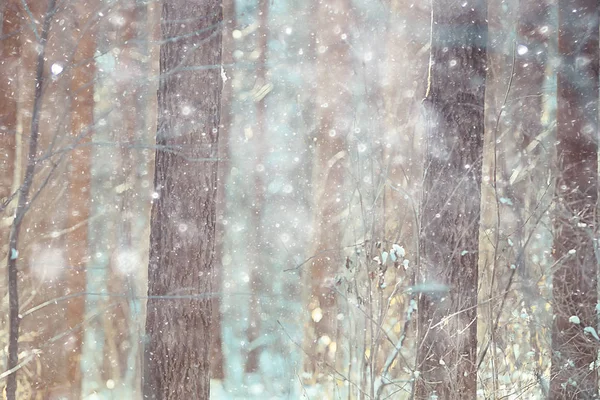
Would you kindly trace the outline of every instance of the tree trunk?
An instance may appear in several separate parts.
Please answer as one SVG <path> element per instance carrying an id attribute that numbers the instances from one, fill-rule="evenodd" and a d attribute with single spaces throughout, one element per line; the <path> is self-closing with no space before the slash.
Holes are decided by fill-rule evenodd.
<path id="1" fill-rule="evenodd" d="M 227 79 L 223 82 L 221 117 L 221 129 L 219 137 L 219 160 L 218 185 L 224 189 L 217 192 L 217 211 L 216 242 L 215 246 L 216 262 L 214 277 L 214 292 L 219 294 L 213 300 L 213 323 L 212 328 L 213 334 L 211 353 L 211 378 L 223 381 L 225 376 L 222 336 L 222 324 L 223 316 L 221 308 L 223 293 L 223 287 L 224 267 L 223 263 L 225 244 L 226 228 L 225 224 L 228 212 L 228 198 L 225 187 L 231 170 L 229 144 L 229 140 L 232 129 L 232 109 L 231 105 L 234 100 L 233 81 L 233 70 L 230 66 L 233 62 L 234 43 L 233 38 L 233 31 L 236 27 L 236 11 L 235 0 L 223 0 L 224 23 L 223 32 L 223 61 L 225 65 L 223 70 Z"/>
<path id="2" fill-rule="evenodd" d="M 520 0 L 517 18 L 517 45 L 515 59 L 511 106 L 513 129 L 516 134 L 513 153 L 510 145 L 504 141 L 504 157 L 507 161 L 503 174 L 509 177 L 506 189 L 506 197 L 512 201 L 512 207 L 502 209 L 509 225 L 501 226 L 500 231 L 514 232 L 514 246 L 512 259 L 507 260 L 507 265 L 515 265 L 518 275 L 526 283 L 521 287 L 522 297 L 516 301 L 523 301 L 531 317 L 529 321 L 529 341 L 523 338 L 522 345 L 534 352 L 536 363 L 530 363 L 534 373 L 540 373 L 542 356 L 541 350 L 548 341 L 536 335 L 537 325 L 547 323 L 539 318 L 546 302 L 538 288 L 534 260 L 548 248 L 550 235 L 547 229 L 540 229 L 539 215 L 546 209 L 545 205 L 552 197 L 542 197 L 540 188 L 546 188 L 551 169 L 549 165 L 552 158 L 547 150 L 550 146 L 546 146 L 550 129 L 543 121 L 544 105 L 548 100 L 544 92 L 549 54 L 549 36 L 554 33 L 555 26 L 551 27 L 551 6 L 548 0 L 530 1 Z M 506 305 L 504 311 L 512 310 L 512 306 Z M 501 333 L 494 331 L 490 339 Z M 511 160 L 510 153 L 517 155 Z M 495 259 L 495 265 L 502 264 Z M 515 218 L 510 218 L 513 211 Z M 496 354 L 493 349 L 489 354 Z M 491 301 L 490 308 L 495 304 Z"/>
<path id="3" fill-rule="evenodd" d="M 45 78 L 44 69 L 46 58 L 46 48 L 52 20 L 52 16 L 55 11 L 56 0 L 49 0 L 46 12 L 43 17 L 42 27 L 38 41 L 38 49 L 34 88 L 34 101 L 31 116 L 31 121 L 28 151 L 24 178 L 18 190 L 18 200 L 14 218 L 10 229 L 6 271 L 7 277 L 9 311 L 8 346 L 6 370 L 12 372 L 7 376 L 5 394 L 7 400 L 16 400 L 18 395 L 17 384 L 19 356 L 19 339 L 21 319 L 19 297 L 19 284 L 23 281 L 19 277 L 19 262 L 23 258 L 19 255 L 21 230 L 25 215 L 29 208 L 31 199 L 30 194 L 33 183 L 36 168 L 40 133 L 40 124 L 42 104 L 44 79 Z"/>
<path id="4" fill-rule="evenodd" d="M 163 5 L 162 24 L 162 42 L 160 60 L 161 77 L 158 95 L 159 104 L 155 174 L 155 199 L 152 207 L 146 338 L 143 392 L 145 399 L 209 399 L 209 384 L 213 273 L 215 239 L 218 138 L 222 81 L 219 66 L 221 59 L 222 2 L 218 0 L 166 0 Z M 215 66 L 199 70 L 198 66 Z"/>
<path id="5" fill-rule="evenodd" d="M 558 73 L 557 90 L 557 139 L 558 171 L 555 196 L 554 235 L 553 254 L 557 264 L 553 277 L 554 321 L 552 336 L 552 357 L 550 399 L 585 399 L 598 398 L 597 367 L 590 368 L 596 361 L 598 344 L 593 337 L 583 332 L 586 327 L 597 328 L 596 306 L 597 302 L 597 261 L 594 251 L 594 235 L 596 228 L 596 211 L 598 195 L 598 167 L 597 156 L 598 134 L 598 34 L 599 26 L 597 1 L 591 0 L 559 1 L 559 51 L 561 62 Z"/>
<path id="6" fill-rule="evenodd" d="M 0 55 L 0 257 L 4 257 L 9 254 L 8 240 L 10 231 L 11 221 L 17 204 L 15 192 L 20 182 L 15 173 L 19 171 L 17 156 L 17 146 L 21 144 L 17 140 L 17 117 L 19 92 L 18 88 L 21 46 L 21 12 L 17 5 L 14 1 L 5 1 L 0 7 Z M 0 319 L 2 324 L 7 324 L 7 316 L 3 315 Z"/>
<path id="7" fill-rule="evenodd" d="M 71 101 L 71 135 L 74 148 L 69 155 L 68 176 L 69 181 L 67 194 L 69 203 L 69 210 L 67 218 L 67 226 L 70 230 L 66 237 L 68 264 L 66 283 L 70 293 L 83 293 L 86 289 L 86 275 L 85 271 L 88 261 L 88 244 L 87 225 L 90 214 L 90 159 L 91 153 L 89 143 L 91 143 L 94 106 L 94 88 L 95 66 L 94 58 L 95 49 L 94 30 L 88 31 L 83 37 L 79 36 L 94 15 L 95 8 L 93 2 L 83 4 L 74 5 L 75 17 L 74 22 L 74 47 L 73 66 L 70 89 Z M 73 330 L 68 361 L 68 376 L 71 394 L 75 398 L 81 395 L 81 371 L 80 367 L 83 336 L 83 323 L 85 311 L 85 296 L 79 296 L 67 301 L 67 327 Z"/>
<path id="8" fill-rule="evenodd" d="M 441 399 L 476 399 L 477 304 L 478 244 L 484 124 L 484 101 L 486 72 L 487 4 L 484 0 L 478 0 L 463 8 L 459 0 L 433 0 L 433 32 L 428 84 L 425 99 L 427 142 L 421 211 L 419 272 L 422 285 L 419 302 L 417 369 L 421 374 L 416 383 L 416 399 L 428 399 L 435 393 Z"/>
<path id="9" fill-rule="evenodd" d="M 4 212 L 12 193 L 16 146 L 18 86 L 18 72 L 20 53 L 20 33 L 21 17 L 19 7 L 12 1 L 6 1 L 0 7 L 0 46 L 0 213 Z M 6 240 L 6 230 L 2 228 L 0 254 L 7 254 L 5 250 Z"/>
<path id="10" fill-rule="evenodd" d="M 351 99 L 350 83 L 352 79 L 351 61 L 349 43 L 342 38 L 342 32 L 347 32 L 348 14 L 350 7 L 347 0 L 336 0 L 328 2 L 318 2 L 316 55 L 316 102 L 317 124 L 315 138 L 315 155 L 313 172 L 314 224 L 314 236 L 311 256 L 315 257 L 310 264 L 310 301 L 308 306 L 311 318 L 306 335 L 308 354 L 305 367 L 317 377 L 329 369 L 321 370 L 324 361 L 331 365 L 335 364 L 338 328 L 336 291 L 334 287 L 335 275 L 343 267 L 342 250 L 342 224 L 341 213 L 348 206 L 344 189 L 344 178 L 348 156 L 346 138 L 350 132 L 353 113 Z"/>
<path id="11" fill-rule="evenodd" d="M 269 290 L 265 280 L 264 275 L 269 265 L 265 257 L 264 240 L 262 225 L 262 219 L 266 205 L 265 202 L 266 188 L 268 178 L 266 172 L 260 170 L 260 166 L 264 167 L 266 159 L 267 149 L 270 141 L 268 135 L 268 125 L 266 119 L 266 110 L 265 97 L 262 93 L 264 89 L 269 88 L 266 75 L 267 69 L 268 39 L 270 39 L 269 22 L 269 0 L 258 0 L 257 35 L 256 49 L 259 55 L 255 64 L 255 81 L 253 90 L 258 94 L 254 99 L 255 115 L 254 145 L 255 163 L 253 178 L 254 185 L 253 190 L 250 194 L 252 201 L 250 225 L 250 232 L 248 241 L 252 250 L 250 260 L 250 279 L 251 293 L 249 315 L 249 326 L 247 332 L 249 347 L 248 358 L 244 369 L 248 373 L 259 373 L 259 362 L 264 346 L 259 343 L 265 338 L 261 335 L 264 331 L 264 324 L 261 317 L 265 312 L 263 294 Z"/>

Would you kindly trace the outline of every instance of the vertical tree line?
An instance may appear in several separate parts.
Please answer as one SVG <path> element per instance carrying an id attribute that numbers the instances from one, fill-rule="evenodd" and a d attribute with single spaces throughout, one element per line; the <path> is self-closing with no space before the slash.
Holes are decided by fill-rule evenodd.
<path id="1" fill-rule="evenodd" d="M 598 173 L 598 81 L 599 45 L 598 38 L 599 24 L 598 3 L 590 0 L 558 1 L 558 49 L 561 60 L 557 74 L 557 175 L 555 193 L 555 207 L 553 219 L 554 239 L 552 251 L 556 264 L 553 276 L 553 296 L 552 359 L 550 399 L 585 399 L 598 397 L 598 376 L 596 363 L 598 343 L 584 330 L 597 327 L 598 289 L 597 285 L 598 261 L 593 235 L 597 230 Z"/>
<path id="2" fill-rule="evenodd" d="M 437 0 L 432 3 L 432 22 L 431 52 L 424 103 L 425 113 L 426 144 L 421 212 L 419 247 L 419 281 L 423 283 L 423 291 L 420 295 L 418 316 L 417 366 L 419 376 L 416 384 L 415 399 L 428 399 L 434 394 L 444 399 L 476 398 L 477 303 L 478 277 L 478 240 L 480 217 L 480 199 L 484 125 L 484 103 L 486 76 L 487 4 L 485 0 L 477 0 L 465 8 L 458 0 Z"/>
<path id="3" fill-rule="evenodd" d="M 150 243 L 150 261 L 148 275 L 148 295 L 143 383 L 143 397 L 149 399 L 179 399 L 191 396 L 200 399 L 209 399 L 209 382 L 215 236 L 218 144 L 222 82 L 220 71 L 222 33 L 222 4 L 220 0 L 168 0 L 163 3 L 161 23 L 162 27 L 162 43 L 160 53 L 160 81 L 158 95 L 158 119 L 154 187 L 156 194 L 152 209 Z M 196 70 L 194 66 L 213 66 L 213 68 Z"/>

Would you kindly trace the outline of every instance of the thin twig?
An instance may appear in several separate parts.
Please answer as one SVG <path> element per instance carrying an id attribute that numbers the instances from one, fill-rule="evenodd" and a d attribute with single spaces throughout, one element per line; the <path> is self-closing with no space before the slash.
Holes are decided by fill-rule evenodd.
<path id="1" fill-rule="evenodd" d="M 31 129 L 31 134 L 29 142 L 29 150 L 24 181 L 20 191 L 16 213 L 11 229 L 9 243 L 9 252 L 7 265 L 8 277 L 9 305 L 9 336 L 7 369 L 12 370 L 18 366 L 18 346 L 20 318 L 19 313 L 18 284 L 18 269 L 17 265 L 19 237 L 24 215 L 28 206 L 29 194 L 33 181 L 36 164 L 36 157 L 38 145 L 40 116 L 42 104 L 42 94 L 44 79 L 45 50 L 51 22 L 55 10 L 56 0 L 50 0 L 44 20 L 39 44 L 41 48 L 38 55 L 35 85 L 34 103 L 32 112 Z M 6 394 L 6 400 L 16 400 L 17 380 L 16 372 L 7 377 Z"/>

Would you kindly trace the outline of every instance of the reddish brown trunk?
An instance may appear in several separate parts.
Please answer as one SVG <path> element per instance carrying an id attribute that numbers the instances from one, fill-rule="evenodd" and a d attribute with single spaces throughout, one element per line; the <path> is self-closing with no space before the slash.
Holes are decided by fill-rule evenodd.
<path id="1" fill-rule="evenodd" d="M 15 164 L 17 117 L 18 85 L 18 72 L 20 52 L 20 11 L 14 1 L 7 1 L 1 6 L 0 31 L 1 38 L 0 43 L 0 210 L 3 210 L 11 194 Z M 7 242 L 3 238 L 1 254 L 8 254 L 3 250 Z"/>
<path id="2" fill-rule="evenodd" d="M 68 192 L 69 209 L 67 219 L 67 226 L 70 230 L 66 237 L 68 266 L 66 285 L 70 293 L 84 293 L 86 288 L 85 271 L 88 254 L 87 223 L 90 213 L 90 145 L 92 133 L 94 102 L 94 86 L 95 66 L 93 58 L 95 50 L 95 44 L 92 30 L 80 38 L 82 31 L 93 14 L 93 5 L 74 7 L 77 17 L 73 21 L 74 25 L 74 39 L 73 44 L 76 48 L 72 62 L 73 67 L 70 86 L 71 106 L 71 142 L 75 147 L 69 156 L 68 175 L 69 179 Z M 69 340 L 68 379 L 71 387 L 70 391 L 72 396 L 79 396 L 81 392 L 81 381 L 80 360 L 83 335 L 83 323 L 85 312 L 84 295 L 68 300 L 66 320 L 68 328 L 73 330 Z"/>
<path id="3" fill-rule="evenodd" d="M 459 0 L 433 0 L 433 31 L 430 72 L 425 102 L 426 114 L 427 144 L 421 213 L 419 273 L 423 289 L 419 300 L 417 369 L 420 373 L 415 392 L 415 399 L 429 399 L 434 392 L 441 400 L 476 399 L 477 375 L 476 361 L 477 341 L 477 318 L 478 244 L 484 126 L 484 101 L 486 72 L 487 2 L 479 0 L 464 8 Z"/>
<path id="4" fill-rule="evenodd" d="M 0 42 L 0 222 L 0 257 L 4 258 L 10 254 L 9 237 L 10 230 L 4 223 L 5 219 L 13 215 L 17 201 L 12 196 L 14 180 L 14 174 L 16 167 L 16 145 L 18 86 L 18 71 L 20 52 L 20 11 L 14 2 L 5 1 L 0 7 L 0 34 L 3 38 Z M 7 322 L 7 316 L 3 315 L 1 319 L 4 327 Z"/>
<path id="5" fill-rule="evenodd" d="M 160 65 L 161 77 L 158 95 L 159 104 L 155 177 L 156 198 L 152 207 L 146 331 L 145 361 L 143 379 L 144 399 L 209 399 L 209 386 L 214 250 L 215 241 L 218 138 L 222 81 L 219 67 L 199 71 L 193 67 L 219 65 L 221 61 L 222 2 L 218 0 L 166 0 L 163 5 Z"/>
<path id="6" fill-rule="evenodd" d="M 553 254 L 558 264 L 553 276 L 554 320 L 552 335 L 552 357 L 550 399 L 590 399 L 598 396 L 598 380 L 596 367 L 589 369 L 596 361 L 598 344 L 592 336 L 584 333 L 586 327 L 597 328 L 596 306 L 597 302 L 597 260 L 594 250 L 594 235 L 596 228 L 596 211 L 598 196 L 598 168 L 597 157 L 598 135 L 598 32 L 599 28 L 598 3 L 594 0 L 560 0 L 559 5 L 559 52 L 561 59 L 558 75 L 557 144 L 558 166 L 557 186 L 555 194 L 554 237 Z"/>

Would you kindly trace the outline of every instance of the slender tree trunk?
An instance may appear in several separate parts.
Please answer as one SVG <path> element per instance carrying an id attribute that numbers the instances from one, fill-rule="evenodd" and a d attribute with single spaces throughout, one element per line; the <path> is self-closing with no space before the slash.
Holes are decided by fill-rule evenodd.
<path id="1" fill-rule="evenodd" d="M 129 145 L 121 147 L 121 165 L 130 172 L 121 178 L 125 188 L 121 195 L 122 212 L 124 217 L 117 250 L 115 275 L 122 280 L 123 290 L 130 296 L 124 309 L 124 319 L 121 326 L 128 333 L 120 337 L 117 344 L 121 349 L 127 344 L 127 355 L 122 357 L 121 380 L 114 396 L 122 398 L 132 398 L 136 395 L 140 395 L 140 381 L 142 369 L 142 349 L 139 338 L 144 329 L 145 317 L 143 311 L 143 301 L 137 296 L 145 291 L 146 270 L 137 266 L 146 265 L 148 245 L 149 209 L 148 197 L 140 195 L 148 190 L 146 185 L 150 166 L 149 159 L 150 152 L 145 149 L 149 142 L 154 142 L 154 132 L 149 123 L 154 106 L 150 100 L 152 96 L 150 45 L 152 41 L 152 30 L 157 22 L 151 21 L 150 2 L 145 0 L 121 3 L 122 11 L 130 22 L 118 40 L 127 43 L 117 61 L 117 78 L 122 77 L 122 85 L 120 98 L 124 99 L 125 105 L 120 114 L 130 115 L 125 134 L 120 135 L 116 129 L 117 141 L 126 139 Z"/>
<path id="2" fill-rule="evenodd" d="M 260 323 L 257 344 L 261 347 L 258 359 L 258 375 L 265 389 L 264 398 L 299 398 L 300 353 L 298 346 L 302 340 L 302 319 L 303 311 L 301 303 L 299 271 L 292 268 L 303 259 L 307 236 L 305 223 L 307 219 L 306 172 L 303 162 L 307 154 L 305 135 L 300 133 L 303 127 L 300 113 L 306 103 L 302 93 L 306 84 L 300 67 L 305 59 L 301 50 L 305 44 L 308 36 L 307 30 L 296 22 L 306 17 L 307 3 L 293 0 L 284 0 L 275 2 L 260 0 L 263 4 L 263 25 L 268 35 L 262 39 L 259 48 L 266 52 L 264 65 L 258 65 L 259 70 L 254 101 L 261 115 L 257 115 L 258 138 L 257 143 L 260 163 L 255 171 L 260 174 L 258 198 L 262 202 L 260 218 L 257 222 L 260 241 L 260 289 L 256 297 L 260 303 Z"/>
<path id="3" fill-rule="evenodd" d="M 433 32 L 427 91 L 424 102 L 426 114 L 427 143 L 421 212 L 420 253 L 420 278 L 424 288 L 419 300 L 417 370 L 421 373 L 416 385 L 415 399 L 429 399 L 434 392 L 441 399 L 476 399 L 477 376 L 476 362 L 477 340 L 477 313 L 478 244 L 484 124 L 484 102 L 486 69 L 487 5 L 485 0 L 478 0 L 463 8 L 459 0 L 433 0 Z"/>
<path id="4" fill-rule="evenodd" d="M 545 301 L 539 292 L 532 256 L 543 254 L 548 245 L 546 230 L 539 229 L 538 215 L 544 210 L 540 190 L 548 180 L 550 168 L 549 164 L 551 158 L 545 150 L 545 134 L 549 129 L 543 122 L 544 104 L 548 99 L 544 92 L 549 54 L 549 38 L 553 31 L 550 15 L 551 11 L 550 2 L 546 0 L 532 1 L 520 0 L 517 17 L 517 45 L 515 59 L 512 93 L 511 114 L 515 132 L 518 136 L 515 141 L 516 151 L 512 152 L 505 148 L 504 157 L 508 161 L 503 173 L 510 174 L 506 191 L 506 197 L 511 200 L 513 205 L 510 210 L 514 211 L 516 218 L 512 219 L 509 214 L 507 219 L 515 224 L 500 228 L 505 231 L 515 232 L 514 257 L 508 262 L 516 266 L 516 272 L 525 282 L 522 288 L 522 298 L 531 316 L 529 320 L 529 341 L 523 345 L 529 345 L 537 362 L 531 364 L 537 374 L 542 370 L 540 345 L 543 341 L 536 333 L 536 326 L 540 324 L 539 310 L 543 310 Z M 516 154 L 514 161 L 510 163 L 510 153 Z M 541 234 L 532 236 L 533 230 Z M 496 353 L 493 347 L 490 356 Z M 502 263 L 495 261 L 496 267 Z M 504 208 L 504 213 L 511 212 Z M 490 308 L 495 304 L 490 302 Z M 492 338 L 498 333 L 494 332 Z"/>
<path id="5" fill-rule="evenodd" d="M 223 286 L 224 268 L 223 264 L 226 229 L 225 223 L 228 212 L 228 197 L 225 189 L 227 180 L 231 170 L 229 144 L 233 118 L 231 105 L 234 100 L 233 81 L 233 72 L 230 66 L 233 62 L 234 43 L 233 38 L 233 31 L 236 27 L 236 11 L 235 0 L 223 0 L 224 19 L 223 36 L 223 63 L 227 65 L 223 69 L 227 80 L 223 83 L 221 117 L 221 129 L 219 137 L 219 159 L 218 186 L 224 189 L 217 192 L 217 219 L 215 252 L 216 256 L 214 292 L 219 295 L 213 299 L 213 341 L 211 351 L 211 378 L 224 380 L 225 376 L 222 336 L 222 324 L 223 316 L 221 308 L 223 293 Z"/>
<path id="6" fill-rule="evenodd" d="M 254 25 L 258 19 L 258 0 L 233 0 L 235 4 L 235 25 L 236 36 L 232 38 L 231 56 L 235 64 L 230 70 L 232 97 L 228 106 L 231 110 L 229 124 L 231 134 L 227 139 L 229 146 L 227 150 L 230 157 L 230 170 L 225 187 L 227 201 L 231 206 L 227 208 L 225 241 L 223 247 L 223 280 L 228 283 L 222 287 L 222 332 L 224 357 L 226 361 L 224 365 L 224 388 L 230 396 L 245 397 L 248 389 L 246 369 L 250 348 L 248 344 L 248 332 L 251 326 L 250 315 L 250 289 L 253 284 L 250 280 L 250 276 L 257 249 L 253 248 L 252 234 L 253 208 L 254 175 L 256 172 L 256 157 L 248 157 L 249 152 L 254 156 L 256 136 L 254 131 L 255 115 L 246 111 L 255 107 L 251 94 L 256 80 L 254 64 L 258 61 L 252 56 L 257 44 L 256 33 L 250 33 L 249 27 Z M 240 65 L 248 65 L 247 69 Z"/>
<path id="7" fill-rule="evenodd" d="M 38 44 L 40 45 L 36 66 L 34 103 L 32 111 L 28 154 L 25 174 L 23 182 L 19 188 L 18 202 L 9 237 L 9 247 L 7 257 L 7 280 L 9 296 L 9 321 L 8 344 L 8 354 L 7 371 L 13 372 L 7 377 L 5 394 L 7 400 L 16 400 L 19 353 L 19 338 L 21 318 L 19 314 L 19 272 L 18 268 L 19 254 L 19 241 L 23 220 L 30 203 L 30 193 L 34 178 L 40 133 L 39 129 L 41 114 L 44 78 L 45 52 L 52 19 L 56 4 L 56 0 L 50 0 L 43 21 Z"/>
<path id="8" fill-rule="evenodd" d="M 69 207 L 67 218 L 67 226 L 70 230 L 66 237 L 68 266 L 66 283 L 70 293 L 83 293 L 86 289 L 86 269 L 88 261 L 88 235 L 87 225 L 90 214 L 90 184 L 91 180 L 90 167 L 91 149 L 89 145 L 91 141 L 94 109 L 94 85 L 95 69 L 94 54 L 95 50 L 94 29 L 80 38 L 81 32 L 95 15 L 96 8 L 94 2 L 75 5 L 74 10 L 77 18 L 73 20 L 75 50 L 72 62 L 72 72 L 70 89 L 71 103 L 71 143 L 75 146 L 69 156 L 68 175 L 69 183 L 67 192 Z M 83 323 L 85 312 L 85 296 L 80 296 L 69 300 L 67 304 L 67 327 L 73 330 L 70 343 L 70 352 L 68 360 L 68 377 L 72 396 L 77 397 L 81 395 L 81 353 L 83 338 Z"/>
<path id="9" fill-rule="evenodd" d="M 428 62 L 428 53 L 422 50 L 425 45 L 423 38 L 429 37 L 429 12 L 420 8 L 429 6 L 429 2 L 424 2 L 418 7 L 410 7 L 412 0 L 393 0 L 390 4 L 390 14 L 386 39 L 386 54 L 383 84 L 385 107 L 385 142 L 391 145 L 384 149 L 384 170 L 389 183 L 384 190 L 384 240 L 400 244 L 407 249 L 407 254 L 416 254 L 418 231 L 415 210 L 418 206 L 417 184 L 422 176 L 420 151 L 420 133 L 417 129 L 420 103 L 419 94 L 423 93 L 426 84 L 424 72 Z M 398 54 L 411 54 L 411 57 L 399 57 Z"/>
<path id="10" fill-rule="evenodd" d="M 350 82 L 352 78 L 351 61 L 349 45 L 342 37 L 342 33 L 347 31 L 348 11 L 350 7 L 347 0 L 336 0 L 328 2 L 318 2 L 317 33 L 316 79 L 317 91 L 316 95 L 317 125 L 315 137 L 315 155 L 313 172 L 314 224 L 314 235 L 312 253 L 313 258 L 310 264 L 310 289 L 309 310 L 311 319 L 306 336 L 308 356 L 304 366 L 317 377 L 322 362 L 335 363 L 338 325 L 337 315 L 338 311 L 334 285 L 335 275 L 344 265 L 341 253 L 342 225 L 341 213 L 347 206 L 346 196 L 344 192 L 344 179 L 348 155 L 346 142 L 346 138 L 350 133 L 352 113 Z"/>
<path id="11" fill-rule="evenodd" d="M 143 394 L 145 399 L 209 399 L 209 384 L 214 250 L 215 242 L 217 167 L 220 102 L 222 84 L 219 66 L 221 62 L 222 2 L 218 0 L 166 0 L 163 5 L 162 23 L 161 68 L 155 175 L 155 198 L 151 218 L 151 232 L 145 358 L 143 382 Z M 214 66 L 213 68 L 198 70 L 197 66 Z"/>
<path id="12" fill-rule="evenodd" d="M 265 280 L 265 270 L 268 266 L 265 255 L 262 221 L 265 207 L 265 189 L 268 179 L 264 170 L 267 148 L 270 144 L 266 114 L 265 95 L 262 91 L 270 87 L 266 77 L 267 69 L 268 41 L 270 36 L 269 25 L 269 0 L 258 0 L 257 50 L 259 55 L 255 65 L 255 82 L 253 90 L 255 94 L 254 103 L 256 119 L 254 128 L 255 162 L 253 178 L 254 184 L 252 196 L 252 217 L 250 223 L 251 233 L 249 239 L 252 248 L 250 281 L 251 289 L 249 324 L 247 335 L 250 348 L 246 365 L 246 372 L 257 373 L 259 369 L 259 360 L 264 346 L 261 342 L 264 325 L 261 316 L 264 312 L 264 299 L 260 298 L 268 291 Z"/>
<path id="13" fill-rule="evenodd" d="M 586 327 L 597 328 L 597 260 L 594 250 L 594 235 L 596 231 L 596 211 L 598 196 L 598 164 L 597 157 L 598 135 L 598 44 L 599 17 L 597 0 L 560 0 L 559 5 L 559 51 L 561 62 L 558 73 L 557 145 L 558 165 L 557 185 L 555 194 L 554 237 L 553 254 L 557 264 L 553 277 L 554 321 L 552 336 L 552 357 L 550 399 L 587 399 L 598 398 L 598 378 L 595 366 L 598 344 L 593 337 L 583 332 Z"/>
<path id="14" fill-rule="evenodd" d="M 0 68 L 0 257 L 4 257 L 9 254 L 8 240 L 10 232 L 10 222 L 17 204 L 15 191 L 15 187 L 20 183 L 15 175 L 19 168 L 17 164 L 17 146 L 21 144 L 17 143 L 17 120 L 19 89 L 19 75 L 21 38 L 20 31 L 22 18 L 19 7 L 12 1 L 5 1 L 0 7 Z M 7 322 L 7 315 L 1 315 L 0 320 L 5 326 Z"/>
<path id="15" fill-rule="evenodd" d="M 118 290 L 115 286 L 115 280 L 111 275 L 111 257 L 115 248 L 118 217 L 115 206 L 118 198 L 114 189 L 116 178 L 120 178 L 121 174 L 113 174 L 121 162 L 116 147 L 99 145 L 91 148 L 88 154 L 89 173 L 88 184 L 89 198 L 94 200 L 87 205 L 89 220 L 81 230 L 87 232 L 87 248 L 91 257 L 86 263 L 85 278 L 86 293 L 105 293 Z M 98 21 L 96 32 L 97 49 L 94 75 L 85 77 L 94 80 L 94 92 L 97 99 L 94 103 L 94 120 L 102 120 L 89 135 L 94 142 L 109 143 L 122 139 L 123 116 L 121 112 L 122 108 L 119 103 L 123 97 L 119 95 L 118 85 L 115 79 L 116 74 L 114 53 L 109 50 L 116 44 L 110 39 L 115 37 L 115 25 L 109 22 L 110 15 Z M 85 296 L 85 312 L 88 317 L 95 316 L 87 321 L 84 329 L 80 363 L 82 371 L 81 396 L 85 398 L 94 394 L 107 397 L 111 391 L 106 388 L 104 378 L 108 375 L 119 384 L 119 376 L 106 371 L 106 362 L 107 342 L 116 339 L 118 335 L 111 335 L 106 329 L 115 313 L 115 308 L 105 309 L 112 299 L 95 295 Z M 128 118 L 132 118 L 135 113 L 127 113 Z M 80 87 L 89 83 L 81 81 Z M 85 272 L 77 270 L 81 275 Z"/>
<path id="16" fill-rule="evenodd" d="M 0 5 L 0 127 L 0 214 L 4 211 L 12 197 L 13 179 L 16 157 L 17 104 L 18 100 L 18 72 L 20 53 L 20 39 L 21 17 L 20 10 L 14 1 L 4 1 L 4 4 Z M 0 235 L 1 241 L 0 254 L 7 254 L 5 249 L 6 243 L 5 236 L 6 232 L 3 228 Z"/>

